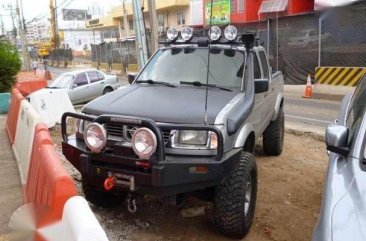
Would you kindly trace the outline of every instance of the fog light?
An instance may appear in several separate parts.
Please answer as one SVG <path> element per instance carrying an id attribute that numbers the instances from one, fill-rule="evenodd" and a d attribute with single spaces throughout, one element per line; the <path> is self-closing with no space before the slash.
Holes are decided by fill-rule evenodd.
<path id="1" fill-rule="evenodd" d="M 138 128 L 134 133 L 132 137 L 132 146 L 135 153 L 141 159 L 148 159 L 155 153 L 157 146 L 157 140 L 156 136 L 150 129 L 146 128 Z"/>

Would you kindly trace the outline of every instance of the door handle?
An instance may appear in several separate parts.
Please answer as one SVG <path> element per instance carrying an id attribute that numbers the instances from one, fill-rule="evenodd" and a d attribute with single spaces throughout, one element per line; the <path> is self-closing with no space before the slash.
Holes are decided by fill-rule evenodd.
<path id="1" fill-rule="evenodd" d="M 104 81 L 100 83 L 100 84 L 104 84 Z"/>

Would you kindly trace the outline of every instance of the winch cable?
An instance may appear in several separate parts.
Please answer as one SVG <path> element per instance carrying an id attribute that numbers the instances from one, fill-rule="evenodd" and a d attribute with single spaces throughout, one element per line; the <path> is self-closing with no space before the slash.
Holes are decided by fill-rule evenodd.
<path id="1" fill-rule="evenodd" d="M 208 54 L 207 65 L 206 82 L 207 86 L 206 84 L 205 102 L 204 119 L 204 125 L 207 125 L 208 123 L 208 115 L 207 111 L 208 107 L 208 89 L 210 70 L 210 57 L 211 43 L 210 34 L 212 23 L 212 18 L 213 12 L 212 14 L 213 6 L 213 0 L 211 0 L 210 13 L 210 17 L 208 35 Z"/>

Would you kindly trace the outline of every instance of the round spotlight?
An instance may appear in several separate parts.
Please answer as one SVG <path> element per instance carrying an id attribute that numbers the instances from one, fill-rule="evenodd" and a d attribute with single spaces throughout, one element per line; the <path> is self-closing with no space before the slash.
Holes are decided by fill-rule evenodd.
<path id="1" fill-rule="evenodd" d="M 187 28 L 183 28 L 181 32 L 181 36 L 184 41 L 189 41 L 193 36 L 193 29 L 189 27 L 185 27 Z"/>
<path id="2" fill-rule="evenodd" d="M 225 38 L 229 41 L 234 41 L 236 39 L 238 32 L 237 33 L 237 28 L 235 26 L 231 25 L 230 25 L 225 28 L 224 33 Z"/>
<path id="3" fill-rule="evenodd" d="M 106 131 L 103 126 L 97 123 L 90 123 L 86 128 L 84 132 L 84 140 L 87 147 L 94 153 L 100 153 L 105 146 L 107 141 L 107 136 Z"/>
<path id="4" fill-rule="evenodd" d="M 167 31 L 167 37 L 169 41 L 175 41 L 177 39 L 178 35 L 178 30 L 176 28 L 172 27 L 170 27 Z"/>
<path id="5" fill-rule="evenodd" d="M 209 31 L 209 36 L 212 41 L 216 41 L 220 39 L 221 35 L 221 29 L 217 26 L 212 26 Z"/>
<path id="6" fill-rule="evenodd" d="M 135 131 L 132 137 L 132 146 L 135 153 L 141 159 L 148 159 L 155 153 L 157 146 L 157 140 L 156 136 L 150 129 L 143 127 L 144 128 L 140 128 Z"/>

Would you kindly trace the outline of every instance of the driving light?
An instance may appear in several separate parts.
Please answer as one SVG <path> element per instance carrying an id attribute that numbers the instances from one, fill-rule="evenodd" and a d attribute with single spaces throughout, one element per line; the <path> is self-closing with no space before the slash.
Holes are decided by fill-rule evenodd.
<path id="1" fill-rule="evenodd" d="M 103 148 L 105 147 L 107 140 L 106 130 L 105 130 L 103 126 L 97 123 L 90 123 L 86 128 L 84 132 L 84 139 L 85 143 L 90 150 L 94 153 L 100 153 Z"/>
<path id="2" fill-rule="evenodd" d="M 207 131 L 203 131 L 187 130 L 182 130 L 184 131 L 179 131 L 178 138 L 178 142 L 179 144 L 188 145 L 195 145 L 206 146 L 208 138 L 208 134 Z"/>
<path id="3" fill-rule="evenodd" d="M 209 31 L 209 36 L 212 41 L 216 41 L 220 39 L 221 35 L 221 29 L 217 26 L 212 26 Z"/>
<path id="4" fill-rule="evenodd" d="M 232 41 L 236 39 L 237 35 L 237 28 L 235 26 L 231 25 L 230 25 L 226 27 L 224 31 L 224 35 L 225 37 L 228 41 Z"/>
<path id="5" fill-rule="evenodd" d="M 193 36 L 193 29 L 189 27 L 185 27 L 187 28 L 183 28 L 181 32 L 181 36 L 184 41 L 189 41 Z"/>
<path id="6" fill-rule="evenodd" d="M 167 31 L 167 36 L 168 40 L 173 41 L 175 41 L 177 39 L 178 35 L 178 30 L 176 28 L 172 27 L 170 27 Z"/>
<path id="7" fill-rule="evenodd" d="M 140 128 L 135 131 L 132 137 L 132 146 L 135 153 L 141 159 L 148 159 L 155 153 L 157 146 L 157 140 L 156 136 L 150 129 L 143 127 L 144 128 Z"/>

